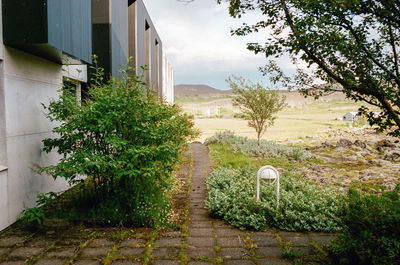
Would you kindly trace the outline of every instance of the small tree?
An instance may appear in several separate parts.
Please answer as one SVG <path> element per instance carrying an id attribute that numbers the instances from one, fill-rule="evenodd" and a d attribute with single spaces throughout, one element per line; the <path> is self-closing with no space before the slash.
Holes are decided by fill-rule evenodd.
<path id="1" fill-rule="evenodd" d="M 273 125 L 276 118 L 277 117 L 273 115 L 285 107 L 285 96 L 280 96 L 276 90 L 271 90 L 258 83 L 254 83 L 241 77 L 232 76 L 226 80 L 236 96 L 233 99 L 233 105 L 239 108 L 241 112 L 240 117 L 248 121 L 248 126 L 254 128 L 257 133 L 258 145 L 260 145 L 260 139 L 267 129 L 269 127 Z"/>

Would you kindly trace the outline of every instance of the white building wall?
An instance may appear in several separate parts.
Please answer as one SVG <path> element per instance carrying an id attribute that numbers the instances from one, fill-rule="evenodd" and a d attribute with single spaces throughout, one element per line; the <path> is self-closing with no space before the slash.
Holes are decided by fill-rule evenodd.
<path id="1" fill-rule="evenodd" d="M 64 67 L 46 60 L 9 47 L 5 47 L 4 70 L 4 78 L 3 82 L 4 96 L 5 124 L 0 122 L 0 127 L 6 127 L 5 139 L 6 163 L 7 170 L 0 172 L 0 193 L 4 198 L 0 198 L 0 230 L 15 222 L 24 209 L 34 206 L 37 194 L 52 191 L 62 191 L 68 188 L 68 184 L 63 180 L 59 179 L 55 181 L 49 176 L 39 175 L 33 170 L 37 164 L 43 166 L 57 163 L 59 157 L 56 151 L 48 154 L 42 151 L 42 139 L 52 137 L 51 131 L 54 125 L 46 118 L 42 103 L 48 105 L 50 99 L 57 99 L 62 85 L 63 75 L 86 82 L 86 66 Z M 2 192 L 6 186 L 6 197 Z"/>

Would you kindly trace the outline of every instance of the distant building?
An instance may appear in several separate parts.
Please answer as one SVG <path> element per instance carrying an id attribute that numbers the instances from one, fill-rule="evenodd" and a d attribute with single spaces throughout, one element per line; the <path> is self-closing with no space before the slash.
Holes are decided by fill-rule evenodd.
<path id="1" fill-rule="evenodd" d="M 120 65 L 126 65 L 128 56 L 132 56 L 134 60 L 133 65 L 138 69 L 147 64 L 148 70 L 136 74 L 143 74 L 144 81 L 161 97 L 173 103 L 173 74 L 172 69 L 162 52 L 162 43 L 141 0 L 43 0 L 39 1 L 25 0 L 0 0 L 0 69 L 0 231 L 15 222 L 24 209 L 35 206 L 37 194 L 52 191 L 63 191 L 69 187 L 66 181 L 58 178 L 56 182 L 49 176 L 38 175 L 33 169 L 35 165 L 46 165 L 58 163 L 59 155 L 55 152 L 48 154 L 42 151 L 42 139 L 52 136 L 53 125 L 46 117 L 41 103 L 47 105 L 50 99 L 58 97 L 59 91 L 66 82 L 76 88 L 77 100 L 86 95 L 88 78 L 88 65 L 92 64 L 91 58 L 93 54 L 99 55 L 99 65 L 104 68 L 107 76 L 115 76 L 119 74 Z"/>
<path id="2" fill-rule="evenodd" d="M 344 115 L 342 120 L 345 121 L 357 121 L 358 119 L 358 113 L 356 112 L 349 112 Z"/>

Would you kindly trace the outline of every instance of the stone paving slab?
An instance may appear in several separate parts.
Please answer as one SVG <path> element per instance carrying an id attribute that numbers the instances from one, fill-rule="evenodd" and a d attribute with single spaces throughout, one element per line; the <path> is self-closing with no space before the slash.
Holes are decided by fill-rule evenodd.
<path id="1" fill-rule="evenodd" d="M 280 237 L 286 242 L 287 242 L 292 245 L 297 246 L 308 245 L 311 241 L 309 237 L 300 235 L 298 235 L 286 236 L 288 235 Z"/>
<path id="2" fill-rule="evenodd" d="M 241 231 L 237 229 L 233 228 L 216 228 L 216 233 L 218 237 L 223 237 L 240 236 L 244 236 L 247 234 L 243 231 Z"/>
<path id="3" fill-rule="evenodd" d="M 118 260 L 114 261 L 110 264 L 115 265 L 138 265 L 142 264 L 142 262 L 129 260 Z"/>
<path id="4" fill-rule="evenodd" d="M 80 257 L 87 258 L 99 258 L 103 257 L 107 255 L 107 253 L 111 251 L 111 248 L 107 247 L 96 247 L 94 248 L 90 247 L 86 247 L 88 248 L 84 248 L 80 254 Z"/>
<path id="5" fill-rule="evenodd" d="M 219 253 L 224 259 L 249 259 L 251 256 L 251 252 L 250 254 L 249 250 L 242 248 L 222 248 Z"/>
<path id="6" fill-rule="evenodd" d="M 17 248 L 17 249 L 13 251 L 9 255 L 10 258 L 15 258 L 26 259 L 35 256 L 39 255 L 44 249 L 44 248 L 25 247 L 24 247 Z"/>
<path id="7" fill-rule="evenodd" d="M 122 242 L 121 245 L 121 246 L 126 247 L 133 247 L 142 246 L 146 244 L 147 240 L 140 238 L 132 238 L 134 239 L 129 239 Z"/>
<path id="8" fill-rule="evenodd" d="M 79 260 L 75 262 L 74 261 L 73 265 L 100 265 L 101 263 L 97 260 Z"/>
<path id="9" fill-rule="evenodd" d="M 280 257 L 283 250 L 282 248 L 278 247 L 260 247 L 255 250 L 256 256 L 261 257 Z"/>
<path id="10" fill-rule="evenodd" d="M 99 238 L 91 241 L 88 245 L 88 247 L 110 247 L 116 244 L 115 243 L 115 242 L 105 238 Z"/>
<path id="11" fill-rule="evenodd" d="M 76 248 L 73 248 L 70 247 L 66 248 L 57 248 L 52 250 L 47 253 L 46 253 L 47 258 L 66 258 L 74 256 L 74 255 L 76 252 Z"/>
<path id="12" fill-rule="evenodd" d="M 23 261 L 6 261 L 4 262 L 0 262 L 0 265 L 22 265 L 26 263 Z"/>
<path id="13" fill-rule="evenodd" d="M 216 241 L 214 237 L 189 237 L 187 238 L 187 242 L 190 246 L 199 247 L 212 247 L 216 245 Z"/>
<path id="14" fill-rule="evenodd" d="M 217 245 L 221 247 L 245 247 L 246 241 L 245 242 L 246 238 L 244 237 L 239 236 L 235 237 L 218 237 L 217 240 Z"/>
<path id="15" fill-rule="evenodd" d="M 153 265 L 180 265 L 180 261 L 178 260 L 156 260 L 151 263 Z"/>
<path id="16" fill-rule="evenodd" d="M 271 236 L 259 235 L 255 235 L 251 237 L 253 243 L 257 244 L 258 247 L 274 246 L 278 246 L 279 244 L 279 242 L 275 237 Z"/>
<path id="17" fill-rule="evenodd" d="M 164 247 L 180 247 L 182 245 L 183 241 L 183 239 L 179 238 L 159 238 L 161 239 L 157 239 L 154 243 L 155 243 L 155 246 Z"/>
<path id="18" fill-rule="evenodd" d="M 86 242 L 87 241 L 86 239 L 72 238 L 64 238 L 66 239 L 61 239 L 58 243 L 57 241 L 57 245 L 62 246 L 79 246 L 81 244 Z"/>
<path id="19" fill-rule="evenodd" d="M 36 265 L 64 265 L 67 261 L 68 260 L 54 259 L 42 259 L 38 260 L 35 264 Z"/>
<path id="20" fill-rule="evenodd" d="M 175 258 L 177 257 L 179 253 L 179 249 L 177 248 L 173 248 L 169 247 L 167 248 L 157 248 L 153 249 L 152 256 L 156 258 Z"/>
<path id="21" fill-rule="evenodd" d="M 292 265 L 293 263 L 286 260 L 278 259 L 258 259 L 258 263 L 261 265 Z"/>
<path id="22" fill-rule="evenodd" d="M 0 248 L 0 257 L 10 251 L 10 249 L 6 248 Z"/>
<path id="23" fill-rule="evenodd" d="M 209 247 L 210 248 L 206 248 L 202 247 L 204 248 L 190 248 L 186 250 L 186 255 L 191 258 L 201 257 L 216 258 L 217 256 L 217 254 L 213 248 Z"/>
<path id="24" fill-rule="evenodd" d="M 193 221 L 193 220 L 189 222 L 189 226 L 191 229 L 196 228 L 213 228 L 213 224 L 212 221 L 207 220 L 205 221 Z"/>
<path id="25" fill-rule="evenodd" d="M 130 257 L 140 257 L 144 254 L 145 250 L 144 248 L 135 248 L 123 247 L 118 250 L 118 251 L 120 255 Z"/>
<path id="26" fill-rule="evenodd" d="M 213 265 L 215 264 L 211 262 L 201 261 L 191 261 L 187 264 L 190 265 Z"/>
<path id="27" fill-rule="evenodd" d="M 256 265 L 257 263 L 253 262 L 255 261 L 247 260 L 226 260 L 221 264 L 224 265 Z"/>
<path id="28" fill-rule="evenodd" d="M 41 238 L 36 238 L 32 240 L 25 243 L 24 245 L 28 247 L 39 247 L 46 248 L 52 245 L 56 244 L 57 240 L 53 239 L 49 239 L 44 237 L 39 237 Z"/>
<path id="29" fill-rule="evenodd" d="M 23 237 L 16 237 L 12 236 L 10 237 L 0 238 L 0 247 L 10 247 L 14 246 L 18 244 L 25 243 L 23 242 L 27 240 Z"/>
<path id="30" fill-rule="evenodd" d="M 213 237 L 214 235 L 214 229 L 212 228 L 191 228 L 189 231 L 189 235 L 193 237 Z"/>

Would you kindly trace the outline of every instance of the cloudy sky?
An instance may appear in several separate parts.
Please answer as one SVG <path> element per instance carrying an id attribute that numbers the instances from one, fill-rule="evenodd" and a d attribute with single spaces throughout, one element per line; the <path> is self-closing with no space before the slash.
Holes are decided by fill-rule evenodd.
<path id="1" fill-rule="evenodd" d="M 256 41 L 263 41 L 263 34 L 243 37 L 231 36 L 230 29 L 241 25 L 242 21 L 229 17 L 227 5 L 217 5 L 216 0 L 197 0 L 189 4 L 185 4 L 174 0 L 143 0 L 162 40 L 165 53 L 174 68 L 175 78 L 175 84 L 206 84 L 221 89 L 227 89 L 226 78 L 231 74 L 240 75 L 255 81 L 261 81 L 268 83 L 266 78 L 256 69 L 265 64 L 266 60 L 264 56 L 254 54 L 246 49 L 246 43 Z M 244 17 L 245 22 L 259 21 L 260 16 L 255 13 Z M 291 65 L 285 67 L 291 69 Z"/>

